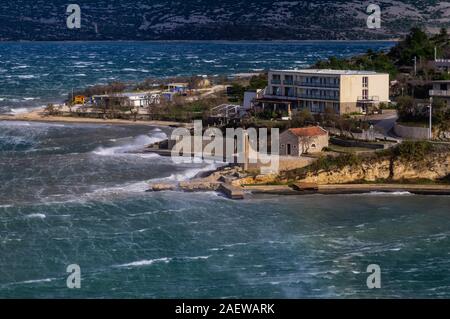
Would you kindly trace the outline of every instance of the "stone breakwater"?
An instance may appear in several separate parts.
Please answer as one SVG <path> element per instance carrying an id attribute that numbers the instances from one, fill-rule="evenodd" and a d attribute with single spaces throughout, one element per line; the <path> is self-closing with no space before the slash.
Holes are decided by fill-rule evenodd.
<path id="1" fill-rule="evenodd" d="M 233 185 L 232 182 L 242 176 L 242 169 L 239 167 L 225 167 L 211 173 L 207 176 L 202 178 L 196 178 L 187 181 L 173 182 L 158 182 L 149 184 L 149 188 L 148 191 L 158 192 L 159 191 L 179 191 L 190 192 L 213 191 L 219 192 L 232 199 L 244 199 L 244 192 L 241 187 Z"/>

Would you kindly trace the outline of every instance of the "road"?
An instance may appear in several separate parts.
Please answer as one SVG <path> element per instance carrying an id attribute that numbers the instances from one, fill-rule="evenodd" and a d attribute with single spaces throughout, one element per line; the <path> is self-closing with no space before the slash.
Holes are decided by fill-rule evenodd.
<path id="1" fill-rule="evenodd" d="M 382 114 L 371 115 L 366 118 L 369 121 L 373 124 L 377 132 L 378 132 L 388 137 L 393 137 L 398 139 L 398 135 L 397 137 L 393 132 L 393 128 L 398 118 L 396 111 L 397 110 L 384 110 Z"/>

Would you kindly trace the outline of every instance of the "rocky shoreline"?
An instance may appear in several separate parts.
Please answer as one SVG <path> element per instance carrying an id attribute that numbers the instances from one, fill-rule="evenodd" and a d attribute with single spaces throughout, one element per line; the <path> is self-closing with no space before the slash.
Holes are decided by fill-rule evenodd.
<path id="1" fill-rule="evenodd" d="M 450 184 L 422 184 L 382 183 L 369 183 L 321 184 L 300 182 L 287 184 L 278 184 L 267 182 L 277 177 L 274 175 L 261 175 L 254 177 L 245 176 L 245 174 L 240 167 L 232 167 L 228 166 L 209 173 L 207 177 L 199 177 L 186 181 L 171 183 L 165 183 L 161 182 L 149 184 L 149 192 L 167 191 L 201 192 L 212 191 L 218 192 L 232 199 L 244 199 L 246 194 L 250 193 L 255 194 L 290 195 L 300 195 L 321 194 L 325 195 L 348 194 L 381 193 L 408 193 L 420 195 L 450 195 Z M 255 184 L 246 184 L 249 180 L 260 182 Z"/>

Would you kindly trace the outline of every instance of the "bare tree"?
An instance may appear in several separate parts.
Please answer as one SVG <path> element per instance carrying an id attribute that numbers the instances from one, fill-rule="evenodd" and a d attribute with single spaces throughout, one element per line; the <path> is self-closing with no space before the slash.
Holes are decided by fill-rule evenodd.
<path id="1" fill-rule="evenodd" d="M 301 138 L 300 136 L 300 141 L 302 149 L 302 153 L 308 154 L 310 148 L 314 140 L 314 138 L 310 136 L 302 136 Z"/>

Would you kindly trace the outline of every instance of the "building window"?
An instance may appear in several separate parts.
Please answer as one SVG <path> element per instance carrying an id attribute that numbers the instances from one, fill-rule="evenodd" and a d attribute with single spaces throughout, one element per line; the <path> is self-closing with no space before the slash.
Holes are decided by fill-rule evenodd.
<path id="1" fill-rule="evenodd" d="M 362 80 L 362 87 L 364 88 L 368 88 L 368 84 L 369 78 L 367 77 L 363 77 Z"/>
<path id="2" fill-rule="evenodd" d="M 362 98 L 365 100 L 369 99 L 368 98 L 368 89 L 363 89 L 362 94 Z"/>
<path id="3" fill-rule="evenodd" d="M 274 95 L 280 95 L 280 87 L 276 86 L 273 86 L 272 89 L 273 92 L 271 93 Z"/>
<path id="4" fill-rule="evenodd" d="M 311 148 L 316 148 L 316 144 L 312 143 L 314 144 L 311 144 Z"/>
<path id="5" fill-rule="evenodd" d="M 290 87 L 285 87 L 285 96 L 291 97 L 295 95 L 294 92 L 294 88 Z"/>

